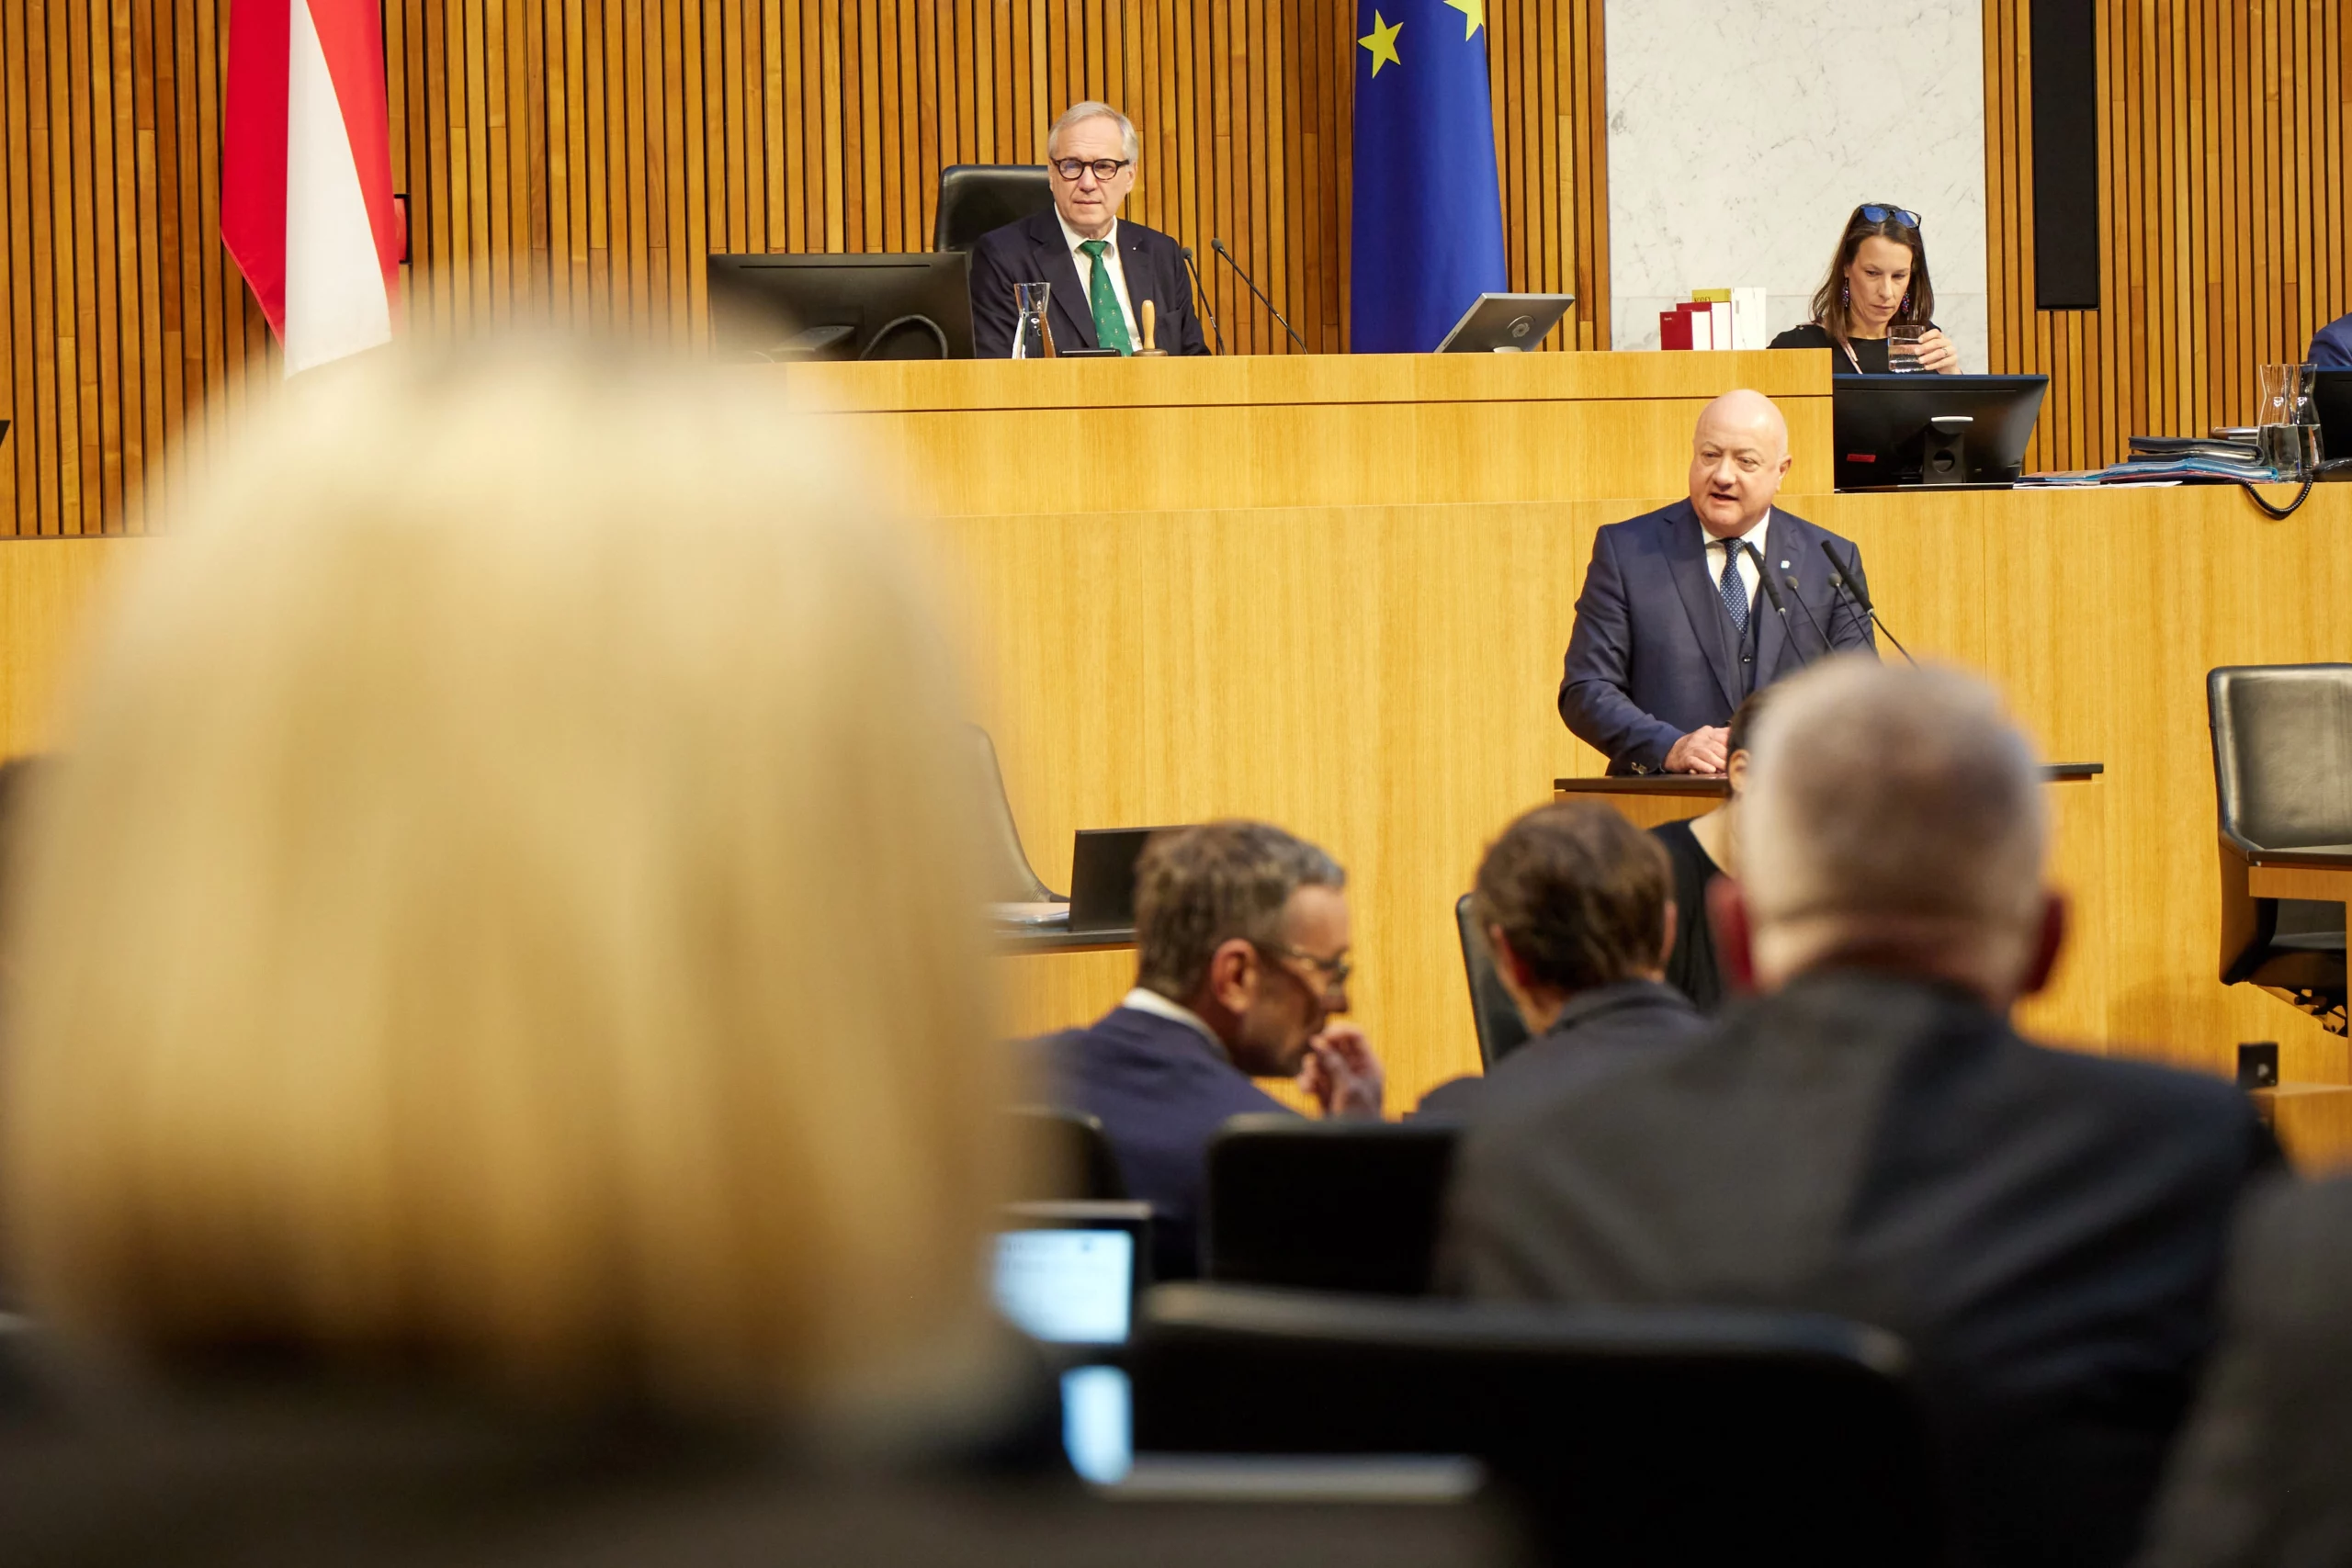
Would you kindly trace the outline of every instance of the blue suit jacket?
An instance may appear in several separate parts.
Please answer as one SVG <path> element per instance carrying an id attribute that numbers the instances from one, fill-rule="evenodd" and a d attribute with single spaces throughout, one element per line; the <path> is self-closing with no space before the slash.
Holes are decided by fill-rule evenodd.
<path id="1" fill-rule="evenodd" d="M 1152 1205 L 1155 1271 L 1160 1279 L 1187 1279 L 1198 1274 L 1198 1235 L 1204 1188 L 1204 1161 L 1208 1143 L 1229 1117 L 1247 1113 L 1288 1112 L 1200 1034 L 1179 1021 L 1121 1006 L 1089 1028 L 1050 1037 L 1042 1043 L 1057 1104 L 1095 1115 L 1102 1122 L 1131 1197 Z"/>
<path id="2" fill-rule="evenodd" d="M 1098 347 L 1089 299 L 1054 209 L 1050 209 L 985 233 L 973 248 L 969 275 L 975 358 L 1009 358 L 1017 315 L 1013 289 L 1016 283 L 1043 281 L 1051 285 L 1048 310 L 1057 344 Z M 1179 245 L 1172 238 L 1122 218 L 1116 231 L 1121 265 L 1140 330 L 1141 306 L 1148 299 L 1157 306 L 1153 345 L 1175 355 L 1208 354 Z"/>
<path id="3" fill-rule="evenodd" d="M 1704 527 L 1686 499 L 1650 513 L 1600 528 L 1577 606 L 1558 698 L 1559 712 L 1571 731 L 1609 757 L 1611 774 L 1659 772 L 1674 741 L 1698 728 L 1726 725 L 1747 687 L 1707 560 Z M 1776 507 L 1771 512 L 1764 570 L 1770 572 L 1786 605 L 1785 626 L 1760 586 L 1757 593 L 1757 690 L 1836 650 L 1876 649 L 1867 618 L 1834 586 L 1818 542 L 1829 539 L 1867 596 L 1858 549 L 1849 541 Z"/>
<path id="4" fill-rule="evenodd" d="M 2320 328 L 2315 334 L 2306 357 L 2307 362 L 2318 367 L 2334 368 L 2352 367 L 2352 314 L 2347 314 Z"/>

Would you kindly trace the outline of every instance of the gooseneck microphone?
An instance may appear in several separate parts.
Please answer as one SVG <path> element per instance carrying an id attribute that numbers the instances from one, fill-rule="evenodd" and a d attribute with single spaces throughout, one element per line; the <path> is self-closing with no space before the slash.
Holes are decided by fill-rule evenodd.
<path id="1" fill-rule="evenodd" d="M 1815 630 L 1825 655 L 1835 656 L 1836 649 L 1819 617 L 1803 596 L 1799 580 L 1794 572 L 1787 572 L 1783 580 L 1791 594 L 1804 612 L 1807 620 Z M 1777 606 L 1779 602 L 1776 594 L 1775 601 Z"/>
<path id="2" fill-rule="evenodd" d="M 1212 237 L 1211 249 L 1227 263 L 1293 340 L 1303 349 L 1307 346 L 1305 340 L 1282 315 L 1270 298 L 1263 293 L 1237 261 L 1220 238 Z"/>
<path id="3" fill-rule="evenodd" d="M 1193 250 L 1189 246 L 1182 246 L 1179 252 L 1193 275 L 1196 298 L 1203 314 L 1209 324 L 1217 353 L 1222 355 L 1225 352 L 1218 325 L 1207 300 L 1204 285 L 1197 266 Z"/>
<path id="4" fill-rule="evenodd" d="M 1826 538 L 1816 541 L 1832 567 L 1832 584 L 1849 599 L 1866 618 L 1868 624 L 1887 635 L 1889 640 L 1910 664 L 1917 668 L 1917 662 L 1879 616 L 1859 580 L 1859 568 L 1849 569 L 1837 556 Z"/>

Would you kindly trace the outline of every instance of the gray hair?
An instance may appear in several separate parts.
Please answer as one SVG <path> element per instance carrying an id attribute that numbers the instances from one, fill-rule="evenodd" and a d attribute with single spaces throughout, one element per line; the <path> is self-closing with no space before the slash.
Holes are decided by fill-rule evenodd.
<path id="1" fill-rule="evenodd" d="M 1139 138 L 1131 121 L 1120 111 L 1105 103 L 1086 99 L 1071 106 L 1054 122 L 1046 142 L 1046 157 L 1050 160 L 1055 156 L 1054 148 L 1066 129 L 1089 118 L 1104 118 L 1114 120 L 1120 128 L 1124 157 L 1132 164 L 1139 164 L 1140 156 Z"/>
<path id="2" fill-rule="evenodd" d="M 1192 996 L 1204 980 L 1217 947 L 1238 937 L 1261 947 L 1279 948 L 1286 943 L 1285 912 L 1291 896 L 1304 885 L 1343 888 L 1346 874 L 1326 852 L 1272 825 L 1245 820 L 1220 820 L 1151 837 L 1136 867 L 1136 903 L 1138 985 L 1179 1002 Z"/>
<path id="3" fill-rule="evenodd" d="M 1993 689 L 1979 679 L 1949 670 L 1890 668 L 1857 655 L 1826 662 L 1778 688 L 1758 724 L 1741 812 L 1741 883 L 1758 936 L 1775 926 L 1792 949 L 1835 945 L 1860 928 L 1873 942 L 1893 946 L 2015 940 L 2040 908 L 2047 829 L 2040 767 L 2030 744 L 2004 716 Z M 1790 933 L 1815 927 L 1820 942 Z"/>

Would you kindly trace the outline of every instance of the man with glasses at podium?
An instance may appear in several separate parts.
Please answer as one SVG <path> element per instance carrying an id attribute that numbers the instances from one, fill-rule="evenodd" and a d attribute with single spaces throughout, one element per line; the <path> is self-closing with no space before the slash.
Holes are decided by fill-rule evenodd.
<path id="1" fill-rule="evenodd" d="M 1011 356 L 1017 322 L 1015 285 L 1038 282 L 1049 284 L 1048 321 L 1057 348 L 1107 349 L 1126 355 L 1145 347 L 1184 355 L 1209 353 L 1193 304 L 1182 249 L 1170 237 L 1116 215 L 1135 182 L 1140 141 L 1128 118 L 1107 104 L 1087 100 L 1072 106 L 1057 120 L 1046 141 L 1047 170 L 1055 208 L 990 231 L 978 242 L 971 255 L 970 288 L 976 358 Z M 1148 303 L 1153 320 L 1149 343 L 1143 342 L 1142 317 Z"/>

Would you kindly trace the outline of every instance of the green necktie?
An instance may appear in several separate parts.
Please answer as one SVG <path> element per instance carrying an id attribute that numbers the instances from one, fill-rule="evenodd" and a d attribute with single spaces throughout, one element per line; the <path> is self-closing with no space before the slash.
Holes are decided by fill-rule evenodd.
<path id="1" fill-rule="evenodd" d="M 1082 241 L 1079 248 L 1091 258 L 1090 305 L 1099 346 L 1115 349 L 1120 355 L 1131 355 L 1133 349 L 1104 256 L 1110 243 L 1103 240 Z"/>

